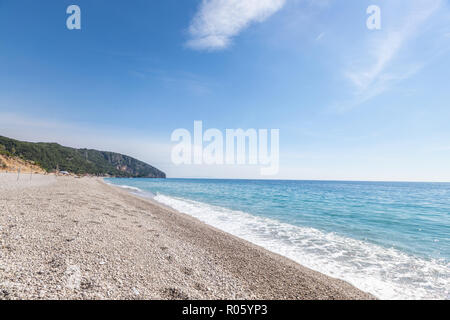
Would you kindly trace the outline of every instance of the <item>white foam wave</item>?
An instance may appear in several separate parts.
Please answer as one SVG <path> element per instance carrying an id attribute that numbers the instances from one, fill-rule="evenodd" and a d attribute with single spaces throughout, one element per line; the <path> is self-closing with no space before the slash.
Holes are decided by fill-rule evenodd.
<path id="1" fill-rule="evenodd" d="M 380 299 L 450 299 L 450 264 L 444 261 L 434 260 L 428 260 L 410 255 L 393 248 L 385 248 L 374 244 L 345 237 L 331 233 L 326 233 L 313 228 L 295 226 L 267 218 L 259 217 L 240 211 L 235 211 L 191 200 L 176 198 L 158 194 L 156 200 L 177 210 L 195 217 L 204 222 L 236 236 L 261 246 L 271 251 L 287 257 L 305 266 L 330 276 L 344 280 L 365 291 L 371 293 Z"/>
<path id="2" fill-rule="evenodd" d="M 125 185 L 118 185 L 118 187 L 125 189 L 126 189 L 136 192 L 143 193 L 144 191 L 139 188 Z"/>
<path id="3" fill-rule="evenodd" d="M 117 187 L 128 190 L 130 192 L 135 193 L 141 196 L 146 197 L 154 198 L 155 195 L 152 193 L 148 191 L 145 191 L 137 187 L 130 186 L 126 185 L 120 185 L 111 183 L 107 181 L 104 181 L 106 184 L 112 186 Z"/>

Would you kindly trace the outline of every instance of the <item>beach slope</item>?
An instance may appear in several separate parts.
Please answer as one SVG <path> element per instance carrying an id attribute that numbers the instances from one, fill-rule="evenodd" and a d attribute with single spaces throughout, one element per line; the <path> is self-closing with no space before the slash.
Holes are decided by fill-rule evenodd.
<path id="1" fill-rule="evenodd" d="M 334 279 L 306 268 L 290 260 L 204 224 L 191 217 L 130 194 L 123 190 L 107 185 L 101 179 L 46 176 L 36 175 L 32 176 L 22 175 L 17 182 L 17 175 L 0 174 L 0 299 L 372 299 L 373 297 L 340 280 Z"/>

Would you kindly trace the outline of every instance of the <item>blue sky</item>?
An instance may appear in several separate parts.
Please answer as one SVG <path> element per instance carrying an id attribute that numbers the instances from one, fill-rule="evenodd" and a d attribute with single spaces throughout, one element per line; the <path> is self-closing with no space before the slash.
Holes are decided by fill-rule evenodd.
<path id="1" fill-rule="evenodd" d="M 89 147 L 126 153 L 155 165 L 175 177 L 260 178 L 258 168 L 246 166 L 175 166 L 170 162 L 171 134 L 177 127 L 192 130 L 194 120 L 202 120 L 205 128 L 245 128 L 280 129 L 280 172 L 274 179 L 322 179 L 450 181 L 450 87 L 448 77 L 450 69 L 450 8 L 447 0 L 354 0 L 227 0 L 102 1 L 73 0 L 44 1 L 0 0 L 0 135 L 32 141 L 54 141 L 74 147 Z M 71 3 L 81 7 L 82 30 L 66 29 L 66 9 Z M 373 3 L 381 8 L 382 30 L 368 30 L 366 8 Z"/>

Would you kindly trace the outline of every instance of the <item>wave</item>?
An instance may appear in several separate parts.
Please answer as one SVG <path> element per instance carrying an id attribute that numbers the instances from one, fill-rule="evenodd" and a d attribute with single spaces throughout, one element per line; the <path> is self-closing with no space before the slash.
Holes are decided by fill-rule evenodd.
<path id="1" fill-rule="evenodd" d="M 140 195 L 146 197 L 154 198 L 155 196 L 154 194 L 148 191 L 145 191 L 137 187 L 130 186 L 126 185 L 119 185 L 111 183 L 107 182 L 109 181 L 104 181 L 106 184 L 112 186 L 121 188 Z"/>
<path id="2" fill-rule="evenodd" d="M 304 266 L 330 276 L 344 280 L 362 290 L 370 293 L 381 299 L 450 299 L 450 263 L 440 260 L 427 259 L 411 255 L 393 248 L 385 248 L 372 243 L 348 238 L 332 233 L 327 233 L 313 228 L 296 226 L 280 222 L 273 219 L 251 215 L 245 212 L 232 210 L 191 200 L 171 197 L 157 193 L 154 199 L 179 211 L 190 215 L 208 224 L 281 255 L 293 260 Z"/>
<path id="3" fill-rule="evenodd" d="M 135 187 L 124 185 L 116 185 L 121 188 L 126 189 L 137 192 L 141 193 L 145 193 L 144 192 L 142 189 Z"/>

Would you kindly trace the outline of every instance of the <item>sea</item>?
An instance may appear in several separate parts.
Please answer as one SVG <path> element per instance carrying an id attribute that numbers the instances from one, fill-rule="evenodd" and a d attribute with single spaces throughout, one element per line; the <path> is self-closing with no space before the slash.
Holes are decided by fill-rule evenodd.
<path id="1" fill-rule="evenodd" d="M 304 266 L 335 278 L 339 278 L 381 299 L 450 299 L 450 183 L 371 182 L 246 180 L 192 179 L 129 179 L 115 178 L 104 180 L 108 183 L 119 186 L 143 197 L 150 197 L 159 202 L 198 219 L 205 223 L 291 259 Z"/>

